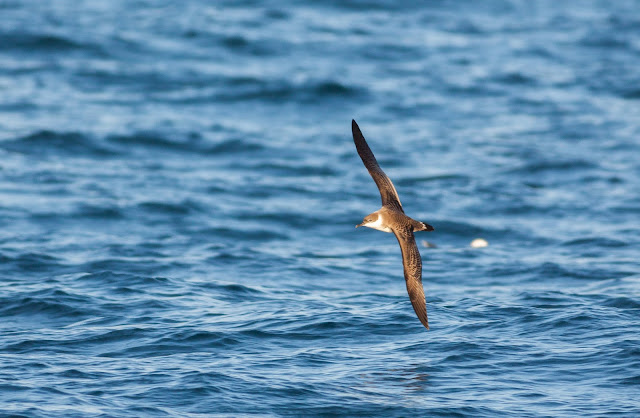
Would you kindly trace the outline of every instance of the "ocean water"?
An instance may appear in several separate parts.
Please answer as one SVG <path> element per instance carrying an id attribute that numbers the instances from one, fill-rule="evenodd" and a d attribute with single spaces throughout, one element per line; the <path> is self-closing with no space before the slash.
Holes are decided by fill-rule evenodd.
<path id="1" fill-rule="evenodd" d="M 418 2 L 377 0 L 323 1 L 71 1 L 1 0 L 0 5 L 0 416 L 315 416 L 640 416 L 640 3 L 636 1 L 532 2 L 511 0 Z M 356 118 L 383 169 L 392 177 L 408 215 L 434 225 L 435 232 L 416 234 L 437 247 L 422 246 L 423 276 L 431 329 L 425 331 L 413 312 L 405 289 L 399 248 L 393 235 L 354 226 L 381 204 L 378 192 L 355 151 L 350 132 L 351 118 Z M 475 237 L 489 241 L 486 248 L 469 247 Z"/>

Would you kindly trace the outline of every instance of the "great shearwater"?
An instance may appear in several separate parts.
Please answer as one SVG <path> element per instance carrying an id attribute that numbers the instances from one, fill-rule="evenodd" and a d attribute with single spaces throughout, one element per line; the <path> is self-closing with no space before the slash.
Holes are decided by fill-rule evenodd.
<path id="1" fill-rule="evenodd" d="M 382 208 L 366 216 L 361 224 L 355 226 L 357 227 L 364 226 L 385 232 L 394 233 L 401 248 L 406 286 L 414 310 L 422 324 L 429 329 L 424 290 L 422 284 L 422 266 L 421 257 L 414 236 L 415 231 L 430 231 L 435 230 L 432 226 L 423 222 L 417 221 L 405 215 L 396 190 L 392 182 L 380 167 L 376 160 L 355 120 L 352 120 L 352 132 L 357 151 L 369 173 L 375 182 L 381 194 Z"/>

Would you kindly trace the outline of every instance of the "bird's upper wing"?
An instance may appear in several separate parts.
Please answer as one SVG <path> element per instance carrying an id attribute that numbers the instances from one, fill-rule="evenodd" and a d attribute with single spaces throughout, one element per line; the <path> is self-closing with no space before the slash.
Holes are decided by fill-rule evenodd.
<path id="1" fill-rule="evenodd" d="M 429 329 L 424 289 L 422 283 L 422 266 L 421 257 L 415 239 L 413 232 L 408 228 L 393 231 L 399 243 L 402 254 L 405 280 L 408 293 L 414 310 L 422 324 Z"/>
<path id="2" fill-rule="evenodd" d="M 352 132 L 357 151 L 363 162 L 376 184 L 380 192 L 383 206 L 389 206 L 404 213 L 398 194 L 392 182 L 380 167 L 374 155 L 370 149 L 366 141 L 355 120 L 352 120 Z"/>

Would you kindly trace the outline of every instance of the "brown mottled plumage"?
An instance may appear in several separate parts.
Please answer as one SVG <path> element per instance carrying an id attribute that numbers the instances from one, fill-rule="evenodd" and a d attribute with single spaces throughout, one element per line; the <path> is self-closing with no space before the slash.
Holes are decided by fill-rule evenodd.
<path id="1" fill-rule="evenodd" d="M 355 227 L 364 226 L 383 231 L 394 233 L 401 248 L 406 286 L 413 308 L 422 324 L 429 329 L 425 297 L 422 282 L 422 263 L 413 232 L 418 231 L 430 231 L 434 229 L 431 225 L 415 220 L 405 215 L 396 190 L 390 179 L 379 166 L 375 157 L 369 147 L 356 122 L 352 119 L 352 132 L 357 151 L 363 162 L 379 189 L 382 201 L 382 208 L 365 217 L 362 223 Z"/>

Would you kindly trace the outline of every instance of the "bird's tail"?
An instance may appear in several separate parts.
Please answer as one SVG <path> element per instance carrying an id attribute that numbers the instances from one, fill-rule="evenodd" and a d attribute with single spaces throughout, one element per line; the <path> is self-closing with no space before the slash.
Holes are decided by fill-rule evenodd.
<path id="1" fill-rule="evenodd" d="M 434 230 L 433 226 L 430 225 L 426 223 L 418 221 L 415 221 L 414 228 L 414 232 L 417 231 L 432 231 Z"/>

